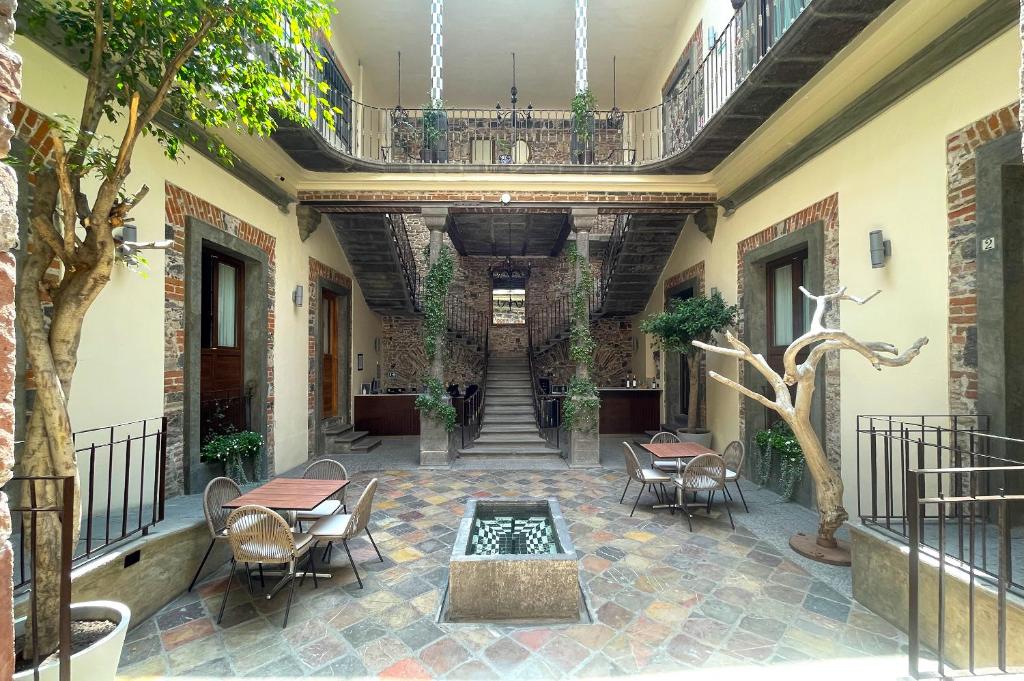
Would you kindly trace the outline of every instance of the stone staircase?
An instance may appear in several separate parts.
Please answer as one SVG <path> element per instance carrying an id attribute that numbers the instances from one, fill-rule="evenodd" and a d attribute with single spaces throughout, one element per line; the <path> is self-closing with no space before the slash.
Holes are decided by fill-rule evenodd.
<path id="1" fill-rule="evenodd" d="M 489 356 L 485 392 L 485 399 L 480 433 L 471 447 L 459 450 L 460 457 L 497 457 L 524 456 L 538 459 L 561 460 L 561 454 L 559 450 L 549 446 L 542 436 L 535 417 L 533 398 L 532 379 L 527 358 L 523 355 Z"/>
<path id="2" fill-rule="evenodd" d="M 351 424 L 344 423 L 339 419 L 330 419 L 323 425 L 323 431 L 325 442 L 324 454 L 329 455 L 347 453 L 363 453 L 368 452 L 380 445 L 381 439 L 369 436 L 368 431 L 356 431 Z"/>

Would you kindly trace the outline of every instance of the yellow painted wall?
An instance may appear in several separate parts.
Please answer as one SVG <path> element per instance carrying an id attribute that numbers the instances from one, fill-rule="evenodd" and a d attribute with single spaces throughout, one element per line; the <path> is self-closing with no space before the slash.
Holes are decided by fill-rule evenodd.
<path id="1" fill-rule="evenodd" d="M 660 306 L 663 280 L 704 259 L 708 288 L 717 287 L 729 303 L 737 296 L 737 242 L 834 193 L 839 193 L 840 279 L 853 293 L 866 294 L 881 288 L 882 294 L 863 308 L 847 302 L 842 307 L 842 327 L 858 338 L 893 342 L 902 349 L 923 334 L 933 341 L 910 366 L 876 372 L 861 356 L 847 352 L 841 358 L 843 476 L 847 484 L 846 507 L 855 508 L 855 418 L 861 414 L 942 414 L 948 412 L 946 154 L 946 135 L 1019 99 L 1020 40 L 1016 29 L 1008 31 L 742 206 L 730 217 L 720 217 L 713 243 L 687 223 L 644 315 L 653 313 Z M 716 445 L 723 446 L 739 434 L 737 393 L 709 380 L 708 414 Z M 868 254 L 868 231 L 881 228 L 892 243 L 893 255 L 884 269 L 871 269 Z M 708 367 L 730 378 L 738 377 L 735 360 L 711 356 Z"/>
<path id="2" fill-rule="evenodd" d="M 308 307 L 295 308 L 290 294 L 297 284 L 309 287 L 308 259 L 311 255 L 351 277 L 351 269 L 332 232 L 321 228 L 305 244 L 300 240 L 293 209 L 286 214 L 216 165 L 193 152 L 181 163 L 168 162 L 152 139 L 144 138 L 137 147 L 127 185 L 130 191 L 146 183 L 152 191 L 134 211 L 141 241 L 164 238 L 164 183 L 170 181 L 276 237 L 276 332 L 274 340 L 274 429 L 277 469 L 283 472 L 307 459 Z M 70 404 L 72 423 L 76 430 L 159 415 L 163 408 L 164 335 L 163 252 L 147 252 L 150 263 L 147 279 L 118 268 L 87 317 Z M 17 50 L 24 56 L 24 103 L 42 113 L 76 115 L 84 90 L 84 79 L 40 47 L 19 36 Z M 369 368 L 376 362 L 371 339 L 379 334 L 380 318 L 367 308 L 358 285 L 354 282 L 353 308 L 352 383 L 356 387 L 364 375 L 355 371 L 355 353 L 365 354 Z"/>

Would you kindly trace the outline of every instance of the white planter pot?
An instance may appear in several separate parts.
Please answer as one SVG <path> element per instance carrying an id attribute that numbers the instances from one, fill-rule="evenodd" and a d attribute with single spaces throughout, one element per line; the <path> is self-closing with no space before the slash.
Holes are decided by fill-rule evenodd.
<path id="1" fill-rule="evenodd" d="M 712 433 L 709 431 L 699 431 L 695 433 L 689 433 L 684 429 L 675 431 L 681 443 L 682 442 L 691 442 L 699 444 L 710 449 L 712 440 Z"/>
<path id="2" fill-rule="evenodd" d="M 71 620 L 95 620 L 106 619 L 118 623 L 114 630 L 85 650 L 73 654 L 70 659 L 72 680 L 111 681 L 115 678 L 118 664 L 130 621 L 130 609 L 122 603 L 111 601 L 89 601 L 70 605 Z M 41 666 L 39 670 L 39 681 L 59 681 L 59 664 L 55 661 Z M 14 674 L 13 681 L 33 679 L 32 669 Z M 15 622 L 16 635 L 21 635 L 25 630 L 26 618 L 21 618 Z"/>

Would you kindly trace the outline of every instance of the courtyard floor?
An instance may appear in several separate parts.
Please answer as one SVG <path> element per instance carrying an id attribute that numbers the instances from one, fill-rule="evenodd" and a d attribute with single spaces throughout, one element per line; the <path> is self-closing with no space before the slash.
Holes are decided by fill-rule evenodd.
<path id="1" fill-rule="evenodd" d="M 650 509 L 648 496 L 630 519 L 631 495 L 619 505 L 625 473 L 604 468 L 597 471 L 435 471 L 403 470 L 357 473 L 347 498 L 351 505 L 371 476 L 380 477 L 370 526 L 385 558 L 381 564 L 365 538 L 350 543 L 366 588 L 360 590 L 343 551 L 333 552 L 332 579 L 298 587 L 287 630 L 280 627 L 286 595 L 251 598 L 236 580 L 222 625 L 215 622 L 226 581 L 226 567 L 131 631 L 122 656 L 119 678 L 366 678 L 532 679 L 633 676 L 672 678 L 689 669 L 688 678 L 898 678 L 906 669 L 902 634 L 809 571 L 764 524 L 768 494 L 750 489 L 751 515 L 734 506 L 737 529 L 732 531 L 722 509 L 696 517 L 692 534 L 681 517 Z M 437 623 L 455 532 L 468 497 L 553 496 L 558 497 L 580 556 L 581 577 L 594 623 L 527 627 Z"/>

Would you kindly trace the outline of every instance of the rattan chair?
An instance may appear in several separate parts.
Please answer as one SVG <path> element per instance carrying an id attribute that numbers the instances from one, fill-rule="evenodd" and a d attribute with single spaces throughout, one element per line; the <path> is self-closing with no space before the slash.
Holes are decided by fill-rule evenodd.
<path id="1" fill-rule="evenodd" d="M 306 557 L 306 572 L 313 572 L 314 587 L 318 587 L 313 550 L 315 543 L 312 535 L 293 532 L 285 519 L 270 509 L 259 505 L 246 505 L 232 511 L 227 520 L 227 539 L 232 551 L 231 570 L 229 580 L 223 596 L 217 623 L 221 623 L 238 563 L 244 563 L 251 587 L 251 578 L 248 567 L 253 564 L 261 566 L 265 564 L 285 565 L 285 573 L 266 597 L 269 601 L 287 582 L 290 587 L 283 623 L 286 628 L 294 595 L 296 571 L 302 558 Z"/>
<path id="2" fill-rule="evenodd" d="M 359 498 L 351 514 L 338 514 L 325 517 L 317 521 L 309 530 L 317 545 L 324 540 L 329 543 L 325 551 L 325 562 L 330 563 L 330 552 L 334 542 L 339 541 L 343 544 L 360 587 L 364 587 L 349 549 L 348 540 L 356 537 L 361 532 L 365 531 L 381 562 L 383 558 L 368 528 L 368 524 L 372 510 L 372 501 L 378 482 L 376 477 L 369 482 Z"/>
<path id="3" fill-rule="evenodd" d="M 680 472 L 680 467 L 677 460 L 663 459 L 658 459 L 651 454 L 651 466 L 654 470 L 672 473 L 676 473 Z M 655 434 L 651 439 L 650 444 L 676 443 L 680 442 L 679 437 L 672 432 L 662 431 Z"/>
<path id="4" fill-rule="evenodd" d="M 218 541 L 226 540 L 226 523 L 230 510 L 222 508 L 224 504 L 241 495 L 241 488 L 232 480 L 225 477 L 218 477 L 210 481 L 204 490 L 203 499 L 203 509 L 211 539 L 207 550 L 188 588 L 189 592 L 193 589 L 211 552 Z"/>
<path id="5" fill-rule="evenodd" d="M 689 528 L 692 532 L 692 515 L 685 501 L 686 493 L 706 492 L 708 496 L 707 510 L 710 514 L 710 507 L 715 491 L 725 491 L 725 483 L 726 465 L 722 457 L 713 453 L 699 455 L 691 460 L 684 468 L 682 474 L 673 478 L 673 482 L 679 489 L 683 503 L 680 508 L 686 515 Z M 735 529 L 727 496 L 724 501 L 728 514 L 731 526 Z"/>
<path id="6" fill-rule="evenodd" d="M 640 491 L 631 510 L 630 517 L 632 517 L 643 493 L 646 488 L 652 489 L 658 499 L 659 503 L 664 503 L 662 492 L 664 484 L 672 481 L 670 476 L 654 469 L 642 467 L 636 454 L 628 442 L 623 442 L 626 468 L 628 479 L 620 500 L 620 505 L 623 501 L 631 481 L 638 481 L 641 485 Z"/>
<path id="7" fill-rule="evenodd" d="M 303 522 L 315 522 L 324 517 L 347 511 L 344 500 L 345 496 L 345 488 L 343 488 L 311 510 L 298 512 L 296 518 L 301 532 Z M 348 479 L 347 471 L 341 463 L 332 459 L 325 458 L 316 461 L 307 466 L 303 473 L 303 478 L 321 480 Z"/>
<path id="8" fill-rule="evenodd" d="M 746 502 L 741 488 L 739 484 L 740 472 L 742 469 L 745 457 L 745 448 L 742 442 L 737 440 L 730 443 L 726 448 L 723 454 L 723 458 L 726 464 L 725 483 L 733 482 L 738 491 L 742 501 L 745 511 L 749 513 L 749 509 Z M 726 495 L 730 495 L 727 488 L 725 488 Z"/>

